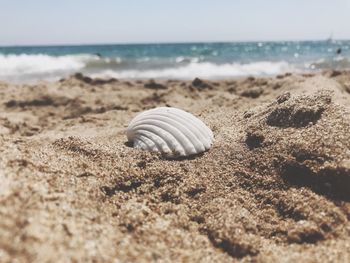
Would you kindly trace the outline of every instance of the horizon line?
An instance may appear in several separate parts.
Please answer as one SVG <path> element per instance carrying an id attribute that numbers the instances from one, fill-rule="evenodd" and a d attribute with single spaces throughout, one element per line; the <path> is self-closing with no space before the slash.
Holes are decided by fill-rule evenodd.
<path id="1" fill-rule="evenodd" d="M 25 44 L 1 45 L 0 43 L 0 48 L 25 47 L 52 47 L 75 46 L 102 46 L 125 45 L 156 45 L 179 44 L 196 44 L 211 43 L 215 44 L 236 43 L 252 43 L 259 42 L 263 43 L 276 42 L 309 42 L 316 41 L 314 42 L 326 41 L 324 42 L 331 41 L 350 41 L 350 39 L 296 39 L 292 40 L 241 40 L 215 41 L 176 41 L 172 42 L 168 41 L 148 42 L 147 41 L 143 42 L 108 42 L 102 43 L 104 42 L 78 43 L 65 43 L 57 44 L 59 43 L 41 44 Z"/>

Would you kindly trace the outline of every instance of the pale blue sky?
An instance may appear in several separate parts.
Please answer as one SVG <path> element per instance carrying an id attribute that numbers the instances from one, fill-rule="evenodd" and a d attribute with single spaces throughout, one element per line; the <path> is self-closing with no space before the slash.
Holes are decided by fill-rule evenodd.
<path id="1" fill-rule="evenodd" d="M 24 0 L 0 0 L 0 45 L 60 44 L 109 43 L 162 42 L 217 41 L 285 40 L 326 39 L 332 31 L 335 39 L 350 39 L 350 0 L 137 0 Z"/>

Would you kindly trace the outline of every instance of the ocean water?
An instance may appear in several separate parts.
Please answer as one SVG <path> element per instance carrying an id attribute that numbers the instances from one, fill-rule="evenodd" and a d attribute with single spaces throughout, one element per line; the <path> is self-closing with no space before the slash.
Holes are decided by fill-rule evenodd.
<path id="1" fill-rule="evenodd" d="M 350 69 L 350 41 L 305 41 L 303 42 L 246 42 L 224 43 L 197 43 L 175 44 L 139 44 L 103 45 L 48 46 L 0 47 L 0 80 L 19 82 L 43 80 L 56 80 L 78 72 L 94 77 L 110 77 L 128 79 L 146 79 L 150 78 L 161 79 L 190 79 L 197 77 L 212 79 L 244 77 L 249 75 L 258 76 L 266 76 L 280 74 L 287 72 L 319 71 L 325 69 Z"/>

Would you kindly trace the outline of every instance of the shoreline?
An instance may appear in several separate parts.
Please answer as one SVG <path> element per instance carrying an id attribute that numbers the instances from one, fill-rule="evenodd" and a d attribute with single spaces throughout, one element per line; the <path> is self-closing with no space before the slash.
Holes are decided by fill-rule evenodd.
<path id="1" fill-rule="evenodd" d="M 299 76 L 308 77 L 319 75 L 323 75 L 328 76 L 341 74 L 345 73 L 350 72 L 350 69 L 337 70 L 335 69 L 328 69 L 326 70 L 322 70 L 314 71 L 316 70 L 294 71 L 287 71 L 279 74 L 263 75 L 255 75 L 235 76 L 229 77 L 207 78 L 200 77 L 186 78 L 168 78 L 164 77 L 154 78 L 150 77 L 144 78 L 119 78 L 108 76 L 97 76 L 93 75 L 85 74 L 79 71 L 73 74 L 63 77 L 58 78 L 51 80 L 46 79 L 30 80 L 23 80 L 13 81 L 4 79 L 0 79 L 0 83 L 4 85 L 14 85 L 18 86 L 25 85 L 48 85 L 55 84 L 59 82 L 63 82 L 66 80 L 75 78 L 83 82 L 87 82 L 84 84 L 89 84 L 89 81 L 97 83 L 101 82 L 102 83 L 110 81 L 121 82 L 129 82 L 136 85 L 142 83 L 146 83 L 151 81 L 163 83 L 169 83 L 173 82 L 182 83 L 188 83 L 189 86 L 194 79 L 200 79 L 207 82 L 220 82 L 241 81 L 247 79 L 275 79 L 273 78 L 281 79 L 288 76 L 293 75 Z"/>
<path id="2" fill-rule="evenodd" d="M 34 84 L 15 84 L 0 82 L 0 239 L 0 262 L 7 262 L 16 259 L 23 262 L 64 260 L 108 262 L 117 259 L 121 261 L 174 261 L 237 262 L 260 261 L 271 262 L 283 258 L 284 262 L 311 261 L 323 258 L 325 262 L 345 262 L 349 260 L 350 212 L 350 71 L 332 71 L 313 74 L 286 74 L 270 77 L 244 77 L 237 79 L 207 80 L 149 80 L 93 79 L 79 74 L 54 82 L 41 82 Z M 126 145 L 125 130 L 130 120 L 139 112 L 159 106 L 178 107 L 195 115 L 213 130 L 215 141 L 212 149 L 197 157 L 183 160 L 167 160 L 156 154 L 137 150 Z"/>
<path id="3" fill-rule="evenodd" d="M 350 41 L 283 42 L 275 41 L 276 42 L 222 43 L 188 43 L 180 45 L 176 44 L 159 45 L 155 44 L 131 45 L 120 46 L 116 45 L 86 46 L 82 45 L 55 47 L 14 47 L 0 48 L 0 79 L 19 82 L 34 81 L 42 79 L 53 80 L 68 76 L 78 72 L 94 77 L 114 77 L 120 79 L 167 79 L 171 78 L 183 80 L 190 80 L 195 77 L 224 80 L 228 78 L 238 78 L 246 76 L 269 77 L 287 72 L 301 73 L 311 71 L 325 70 L 329 69 L 342 70 L 350 69 Z"/>

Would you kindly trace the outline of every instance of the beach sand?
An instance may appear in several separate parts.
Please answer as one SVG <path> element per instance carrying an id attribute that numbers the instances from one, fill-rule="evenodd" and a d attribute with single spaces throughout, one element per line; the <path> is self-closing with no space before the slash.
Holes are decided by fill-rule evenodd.
<path id="1" fill-rule="evenodd" d="M 33 85 L 0 83 L 0 262 L 130 262 L 350 262 L 350 72 L 329 71 L 317 74 L 288 74 L 267 78 L 247 78 L 236 80 L 207 81 L 198 79 L 191 81 L 168 80 L 158 81 L 135 81 L 90 79 L 79 74 L 54 83 L 43 82 Z M 168 160 L 156 154 L 133 149 L 126 142 L 125 130 L 129 122 L 137 113 L 158 106 L 177 107 L 190 112 L 205 122 L 214 132 L 215 142 L 212 148 L 201 156 L 183 160 Z"/>

